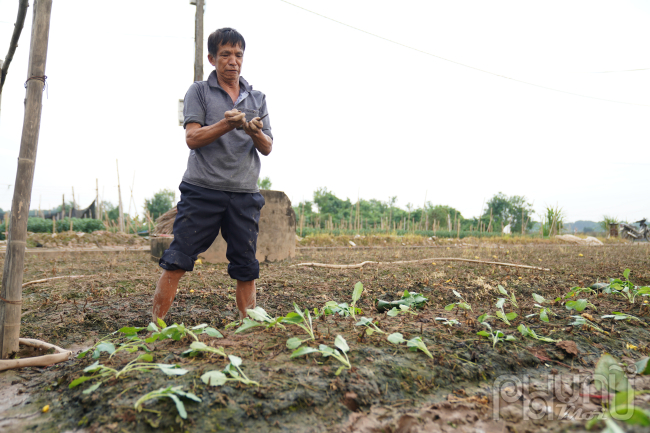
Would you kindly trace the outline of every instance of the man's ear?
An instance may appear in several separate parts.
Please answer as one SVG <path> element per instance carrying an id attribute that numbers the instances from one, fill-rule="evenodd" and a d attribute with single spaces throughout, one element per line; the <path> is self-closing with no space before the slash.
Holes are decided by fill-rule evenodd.
<path id="1" fill-rule="evenodd" d="M 208 56 L 207 56 L 209 61 L 212 66 L 216 66 L 216 61 L 214 57 L 213 58 L 212 54 L 208 54 Z"/>

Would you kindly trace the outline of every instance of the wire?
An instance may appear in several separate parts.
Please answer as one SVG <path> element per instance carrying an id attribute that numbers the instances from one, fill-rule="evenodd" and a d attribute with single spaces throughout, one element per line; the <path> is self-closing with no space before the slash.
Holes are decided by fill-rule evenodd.
<path id="1" fill-rule="evenodd" d="M 650 107 L 650 105 L 630 102 L 626 102 L 602 98 L 575 93 L 548 87 L 510 77 L 482 69 L 433 54 L 428 52 L 399 42 L 370 32 L 353 26 L 321 14 L 290 2 L 286 0 L 278 0 L 280 1 L 315 15 L 361 32 L 408 49 L 436 58 L 461 66 L 481 72 L 520 83 L 548 90 L 580 97 L 616 103 L 637 106 Z"/>

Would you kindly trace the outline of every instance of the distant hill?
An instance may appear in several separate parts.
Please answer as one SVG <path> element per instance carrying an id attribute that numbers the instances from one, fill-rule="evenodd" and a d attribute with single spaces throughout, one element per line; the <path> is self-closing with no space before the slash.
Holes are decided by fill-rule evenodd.
<path id="1" fill-rule="evenodd" d="M 576 228 L 578 233 L 589 232 L 600 232 L 604 230 L 600 227 L 600 223 L 598 222 L 583 220 L 578 221 L 564 224 L 564 229 L 572 234 Z"/>

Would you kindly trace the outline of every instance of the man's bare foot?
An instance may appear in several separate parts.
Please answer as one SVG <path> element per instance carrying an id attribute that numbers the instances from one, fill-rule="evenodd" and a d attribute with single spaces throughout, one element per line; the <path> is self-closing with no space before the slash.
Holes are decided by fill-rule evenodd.
<path id="1" fill-rule="evenodd" d="M 152 319 L 155 324 L 158 318 L 164 319 L 165 316 L 172 304 L 176 294 L 179 281 L 181 277 L 185 274 L 185 270 L 180 269 L 171 271 L 164 270 L 157 284 L 156 290 L 154 294 L 153 302 Z"/>
<path id="2" fill-rule="evenodd" d="M 247 317 L 246 309 L 254 309 L 256 306 L 256 288 L 254 280 L 250 281 L 241 281 L 237 280 L 236 299 L 237 307 L 239 311 L 239 315 L 240 319 Z"/>

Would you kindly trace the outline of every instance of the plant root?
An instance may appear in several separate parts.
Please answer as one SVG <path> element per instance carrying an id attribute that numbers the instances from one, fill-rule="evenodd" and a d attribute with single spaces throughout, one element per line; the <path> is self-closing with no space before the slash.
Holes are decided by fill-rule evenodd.
<path id="1" fill-rule="evenodd" d="M 327 264 L 311 262 L 312 263 L 301 263 L 289 266 L 291 267 L 306 266 L 340 269 L 352 269 L 361 268 L 366 265 L 371 264 L 381 265 L 404 264 L 431 261 L 453 261 L 477 263 L 511 267 L 531 269 L 545 271 L 549 271 L 551 269 L 532 266 L 509 263 L 496 262 L 458 258 L 429 258 L 427 259 L 423 259 L 403 261 L 385 262 L 365 261 L 359 264 L 343 265 Z"/>
<path id="2" fill-rule="evenodd" d="M 64 349 L 55 345 L 34 339 L 19 338 L 19 344 L 45 350 L 54 349 L 55 353 L 53 354 L 17 359 L 0 360 L 0 371 L 17 368 L 30 367 L 42 367 L 66 361 L 70 358 L 72 352 Z"/>

